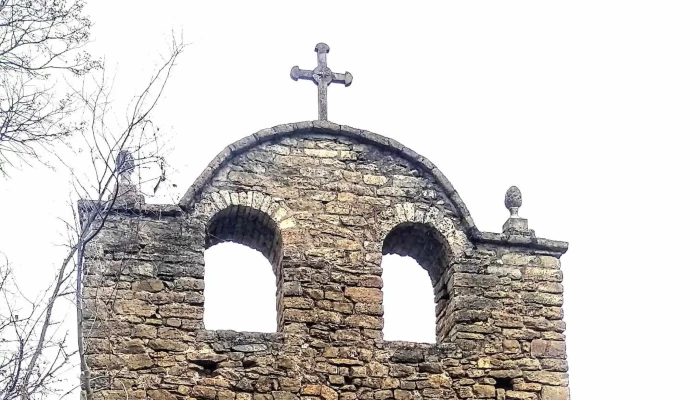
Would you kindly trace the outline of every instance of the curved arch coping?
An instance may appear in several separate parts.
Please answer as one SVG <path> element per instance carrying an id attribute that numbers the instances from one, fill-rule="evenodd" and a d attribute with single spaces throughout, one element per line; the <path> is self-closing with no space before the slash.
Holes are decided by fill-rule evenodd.
<path id="1" fill-rule="evenodd" d="M 268 214 L 249 206 L 243 205 L 231 205 L 217 212 L 210 220 L 207 227 L 205 239 L 205 249 L 222 242 L 233 242 L 245 245 L 262 253 L 277 272 L 277 267 L 282 255 L 282 235 L 276 223 Z"/>
<path id="2" fill-rule="evenodd" d="M 457 209 L 461 223 L 464 227 L 466 232 L 471 234 L 479 232 L 466 206 L 452 185 L 446 177 L 432 162 L 396 141 L 369 131 L 354 128 L 325 121 L 307 121 L 280 125 L 270 128 L 261 130 L 249 136 L 243 138 L 228 146 L 217 155 L 188 189 L 179 202 L 181 208 L 188 209 L 194 205 L 197 197 L 219 169 L 231 158 L 247 151 L 258 144 L 282 137 L 311 132 L 339 135 L 351 138 L 389 150 L 415 163 L 431 175 L 448 196 Z"/>

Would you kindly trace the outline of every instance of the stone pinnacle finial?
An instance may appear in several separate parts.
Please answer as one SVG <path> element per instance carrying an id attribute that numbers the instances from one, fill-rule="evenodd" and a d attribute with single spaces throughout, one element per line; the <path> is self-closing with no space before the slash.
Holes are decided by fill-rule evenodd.
<path id="1" fill-rule="evenodd" d="M 115 186 L 115 190 L 111 195 L 115 202 L 115 207 L 121 208 L 126 207 L 133 207 L 145 203 L 145 196 L 140 191 L 138 187 L 132 183 L 131 175 L 134 172 L 135 164 L 133 156 L 128 150 L 121 150 L 118 154 L 115 163 L 115 172 L 117 175 L 117 181 Z"/>
<path id="2" fill-rule="evenodd" d="M 133 173 L 135 165 L 133 155 L 129 151 L 125 150 L 121 150 L 118 154 L 116 159 L 115 166 L 116 171 L 118 178 L 121 182 L 131 183 L 131 174 Z"/>
<path id="3" fill-rule="evenodd" d="M 522 196 L 521 192 L 517 186 L 511 186 L 507 191 L 505 195 L 505 199 L 504 203 L 506 207 L 510 212 L 511 218 L 515 217 L 516 219 L 518 216 L 518 211 L 522 204 Z"/>
<path id="4" fill-rule="evenodd" d="M 534 238 L 535 234 L 533 230 L 528 229 L 528 220 L 519 216 L 518 213 L 519 209 L 522 205 L 522 193 L 516 186 L 512 186 L 506 191 L 504 203 L 506 207 L 510 212 L 510 216 L 503 226 L 503 233 L 524 236 L 530 236 Z"/>

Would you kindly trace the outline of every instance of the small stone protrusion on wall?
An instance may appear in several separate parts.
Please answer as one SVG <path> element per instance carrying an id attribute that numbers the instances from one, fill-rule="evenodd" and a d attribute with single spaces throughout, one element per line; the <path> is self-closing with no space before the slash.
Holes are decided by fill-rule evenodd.
<path id="1" fill-rule="evenodd" d="M 528 220 L 519 216 L 518 213 L 519 209 L 522 205 L 522 194 L 518 187 L 512 186 L 506 191 L 504 203 L 506 207 L 510 212 L 510 216 L 503 226 L 502 230 L 504 234 L 511 234 L 535 237 L 535 231 L 528 228 Z"/>

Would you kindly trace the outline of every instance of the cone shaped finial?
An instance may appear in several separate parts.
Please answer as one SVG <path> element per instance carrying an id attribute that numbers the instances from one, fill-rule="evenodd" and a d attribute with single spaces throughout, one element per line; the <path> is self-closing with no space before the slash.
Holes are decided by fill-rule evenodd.
<path id="1" fill-rule="evenodd" d="M 504 203 L 506 207 L 510 212 L 512 217 L 518 217 L 518 210 L 522 205 L 522 195 L 520 190 L 515 186 L 511 186 L 507 191 L 505 195 L 505 199 Z"/>

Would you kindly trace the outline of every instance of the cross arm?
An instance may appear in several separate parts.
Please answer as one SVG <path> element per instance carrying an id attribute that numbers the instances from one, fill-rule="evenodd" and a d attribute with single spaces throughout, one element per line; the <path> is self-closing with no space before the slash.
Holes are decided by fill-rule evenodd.
<path id="1" fill-rule="evenodd" d="M 291 71 L 290 75 L 292 79 L 296 81 L 299 79 L 309 80 L 313 80 L 313 71 L 300 69 L 298 66 L 294 66 L 291 70 Z"/>
<path id="2" fill-rule="evenodd" d="M 333 78 L 332 82 L 335 83 L 343 83 L 346 87 L 351 85 L 353 78 L 352 74 L 348 72 L 344 73 L 333 73 Z"/>

